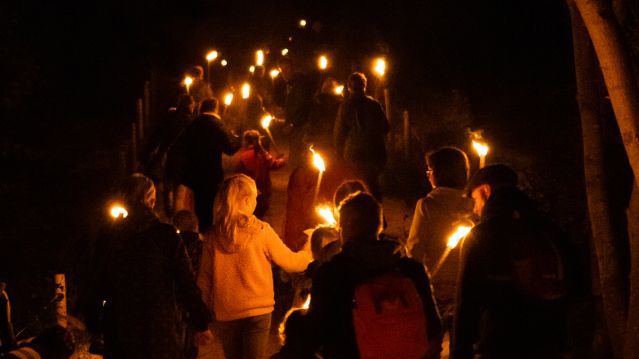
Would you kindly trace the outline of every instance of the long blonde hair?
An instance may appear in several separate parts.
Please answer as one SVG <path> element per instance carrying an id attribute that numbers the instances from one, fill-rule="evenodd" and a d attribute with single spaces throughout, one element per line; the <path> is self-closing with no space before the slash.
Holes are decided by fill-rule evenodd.
<path id="1" fill-rule="evenodd" d="M 243 199 L 248 196 L 256 196 L 257 192 L 255 181 L 251 178 L 243 174 L 236 174 L 225 179 L 218 192 L 214 204 L 214 216 L 215 222 L 213 228 L 215 235 L 222 236 L 228 238 L 233 238 L 238 224 L 246 223 L 252 213 L 242 213 L 240 210 L 240 204 Z"/>

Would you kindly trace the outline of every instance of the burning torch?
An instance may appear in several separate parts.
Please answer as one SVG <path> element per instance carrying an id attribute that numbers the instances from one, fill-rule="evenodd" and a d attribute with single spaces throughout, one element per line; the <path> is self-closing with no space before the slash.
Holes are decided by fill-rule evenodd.
<path id="1" fill-rule="evenodd" d="M 433 278 L 441 268 L 443 264 L 452 250 L 456 248 L 460 241 L 466 237 L 472 228 L 471 226 L 463 225 L 459 225 L 454 232 L 450 235 L 448 239 L 446 248 L 432 272 Z"/>

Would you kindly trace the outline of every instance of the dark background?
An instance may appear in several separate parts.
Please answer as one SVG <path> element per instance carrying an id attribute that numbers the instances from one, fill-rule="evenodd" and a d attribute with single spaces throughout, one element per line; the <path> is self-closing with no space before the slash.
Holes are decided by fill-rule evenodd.
<path id="1" fill-rule="evenodd" d="M 245 72 L 256 48 L 269 48 L 276 53 L 285 46 L 312 62 L 319 51 L 328 51 L 336 60 L 332 74 L 342 81 L 351 70 L 369 71 L 368 59 L 380 54 L 389 58 L 388 81 L 396 110 L 409 109 L 413 123 L 414 153 L 407 166 L 399 160 L 389 166 L 388 182 L 406 182 L 404 195 L 409 202 L 424 194 L 422 153 L 444 144 L 467 146 L 467 129 L 480 129 L 491 146 L 489 162 L 505 162 L 518 169 L 524 186 L 556 220 L 567 228 L 576 242 L 584 244 L 587 231 L 579 123 L 576 108 L 569 16 L 564 2 L 552 0 L 500 0 L 394 1 L 379 6 L 370 1 L 183 1 L 71 1 L 59 2 L 26 0 L 3 2 L 0 6 L 0 152 L 1 178 L 0 273 L 12 279 L 19 290 L 24 278 L 43 278 L 55 272 L 77 273 L 88 239 L 103 218 L 107 192 L 118 175 L 117 151 L 127 139 L 129 126 L 135 117 L 135 99 L 142 95 L 144 81 L 154 74 L 163 80 L 160 98 L 173 99 L 185 69 L 202 61 L 207 49 L 217 48 L 234 68 Z M 32 308 L 41 301 L 30 286 L 19 305 Z M 304 31 L 296 26 L 300 18 L 308 19 L 309 25 Z M 162 102 L 163 109 L 175 104 Z"/>

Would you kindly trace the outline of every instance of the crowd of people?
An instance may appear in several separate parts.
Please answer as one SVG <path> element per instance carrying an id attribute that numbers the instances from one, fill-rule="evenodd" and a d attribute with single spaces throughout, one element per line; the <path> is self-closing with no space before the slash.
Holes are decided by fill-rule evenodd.
<path id="1" fill-rule="evenodd" d="M 357 71 L 348 78 L 346 96 L 334 92 L 335 80 L 327 78 L 316 91 L 303 73 L 296 71 L 290 58 L 279 60 L 282 84 L 269 86 L 255 80 L 253 94 L 239 105 L 222 108 L 198 66 L 190 72 L 195 81 L 148 140 L 144 172 L 126 177 L 117 187 L 116 196 L 128 212 L 102 229 L 94 249 L 90 278 L 81 290 L 79 312 L 96 339 L 102 340 L 92 348 L 107 358 L 265 358 L 270 336 L 279 330 L 283 342 L 275 358 L 440 358 L 443 343 L 449 343 L 450 358 L 562 358 L 571 351 L 566 324 L 570 301 L 576 296 L 574 263 L 568 237 L 537 210 L 531 200 L 517 188 L 517 173 L 505 165 L 488 165 L 470 176 L 468 158 L 461 149 L 444 147 L 426 155 L 427 177 L 434 190 L 418 201 L 407 240 L 386 235 L 380 178 L 386 162 L 385 138 L 390 126 L 380 103 L 366 95 L 366 77 Z M 286 165 L 293 167 L 288 183 L 286 212 L 281 238 L 266 220 L 272 191 L 270 172 Z M 259 120 L 266 113 L 279 114 L 281 131 L 289 137 L 289 156 L 281 154 Z M 337 224 L 325 224 L 316 211 L 317 203 L 333 203 Z M 474 227 L 459 245 L 449 243 L 448 238 L 462 222 Z M 321 153 L 329 164 L 324 174 L 313 166 L 311 148 Z M 225 174 L 221 155 L 236 155 L 233 174 Z M 154 208 L 159 201 L 170 223 L 163 223 Z M 286 277 L 291 295 L 281 291 Z"/>

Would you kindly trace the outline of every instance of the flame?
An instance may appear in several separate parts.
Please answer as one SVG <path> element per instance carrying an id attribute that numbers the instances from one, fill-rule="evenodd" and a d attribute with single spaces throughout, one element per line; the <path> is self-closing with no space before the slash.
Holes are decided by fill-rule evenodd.
<path id="1" fill-rule="evenodd" d="M 234 95 L 231 93 L 227 93 L 224 98 L 224 103 L 226 106 L 230 106 L 233 100 Z"/>
<path id="2" fill-rule="evenodd" d="M 374 70 L 380 77 L 384 76 L 386 68 L 386 63 L 384 59 L 383 58 L 379 58 L 375 60 Z"/>
<path id="3" fill-rule="evenodd" d="M 244 99 L 248 99 L 250 95 L 250 86 L 248 83 L 244 83 L 242 87 L 242 98 Z"/>
<path id="4" fill-rule="evenodd" d="M 333 214 L 333 212 L 329 206 L 317 206 L 316 209 L 318 214 L 325 220 L 327 224 L 331 225 L 335 225 L 338 223 L 337 222 Z"/>
<path id="5" fill-rule="evenodd" d="M 211 61 L 215 60 L 218 56 L 218 52 L 214 50 L 210 52 L 206 55 L 206 60 L 210 62 Z"/>
<path id="6" fill-rule="evenodd" d="M 311 296 L 310 293 L 307 297 L 306 301 L 304 303 L 301 308 L 302 309 L 309 309 L 311 300 Z"/>
<path id="7" fill-rule="evenodd" d="M 270 76 L 273 78 L 277 77 L 279 75 L 280 71 L 276 69 L 274 69 L 270 71 Z"/>
<path id="8" fill-rule="evenodd" d="M 282 49 L 281 52 L 282 56 L 286 56 L 288 54 L 289 50 L 286 48 Z"/>
<path id="9" fill-rule="evenodd" d="M 335 87 L 334 92 L 337 95 L 342 95 L 343 93 L 344 87 L 343 85 L 339 85 Z"/>
<path id="10" fill-rule="evenodd" d="M 221 62 L 220 62 L 223 67 L 227 66 L 228 63 L 227 60 L 223 59 L 222 58 Z"/>
<path id="11" fill-rule="evenodd" d="M 261 125 L 264 129 L 268 129 L 273 118 L 271 115 L 268 114 L 264 116 L 261 121 Z"/>
<path id="12" fill-rule="evenodd" d="M 255 71 L 255 66 L 250 66 L 249 68 L 249 72 L 252 73 L 256 72 Z"/>
<path id="13" fill-rule="evenodd" d="M 258 50 L 256 53 L 256 65 L 258 66 L 262 66 L 264 62 L 264 54 L 263 50 Z"/>
<path id="14" fill-rule="evenodd" d="M 465 237 L 469 233 L 472 228 L 473 227 L 461 225 L 457 227 L 456 231 L 452 234 L 451 235 L 448 240 L 447 245 L 448 248 L 453 249 L 457 246 L 460 240 Z"/>
<path id="15" fill-rule="evenodd" d="M 307 23 L 308 22 L 304 19 L 300 19 L 299 24 L 299 26 L 303 28 L 306 27 Z"/>
<path id="16" fill-rule="evenodd" d="M 184 80 L 184 84 L 188 87 L 192 85 L 193 81 L 193 78 L 189 76 L 186 76 Z"/>
<path id="17" fill-rule="evenodd" d="M 327 68 L 328 64 L 328 60 L 326 56 L 323 55 L 319 57 L 318 61 L 318 65 L 321 70 L 325 70 Z"/>
<path id="18" fill-rule="evenodd" d="M 120 205 L 115 204 L 111 207 L 110 211 L 110 215 L 115 219 L 121 218 L 125 218 L 128 216 L 128 212 L 125 208 Z"/>
<path id="19" fill-rule="evenodd" d="M 472 143 L 473 147 L 479 156 L 486 156 L 489 150 L 489 148 L 487 144 L 483 143 L 473 140 Z"/>
<path id="20" fill-rule="evenodd" d="M 320 155 L 310 146 L 310 150 L 313 154 L 313 163 L 316 168 L 321 172 L 324 172 L 326 169 L 324 161 Z"/>

